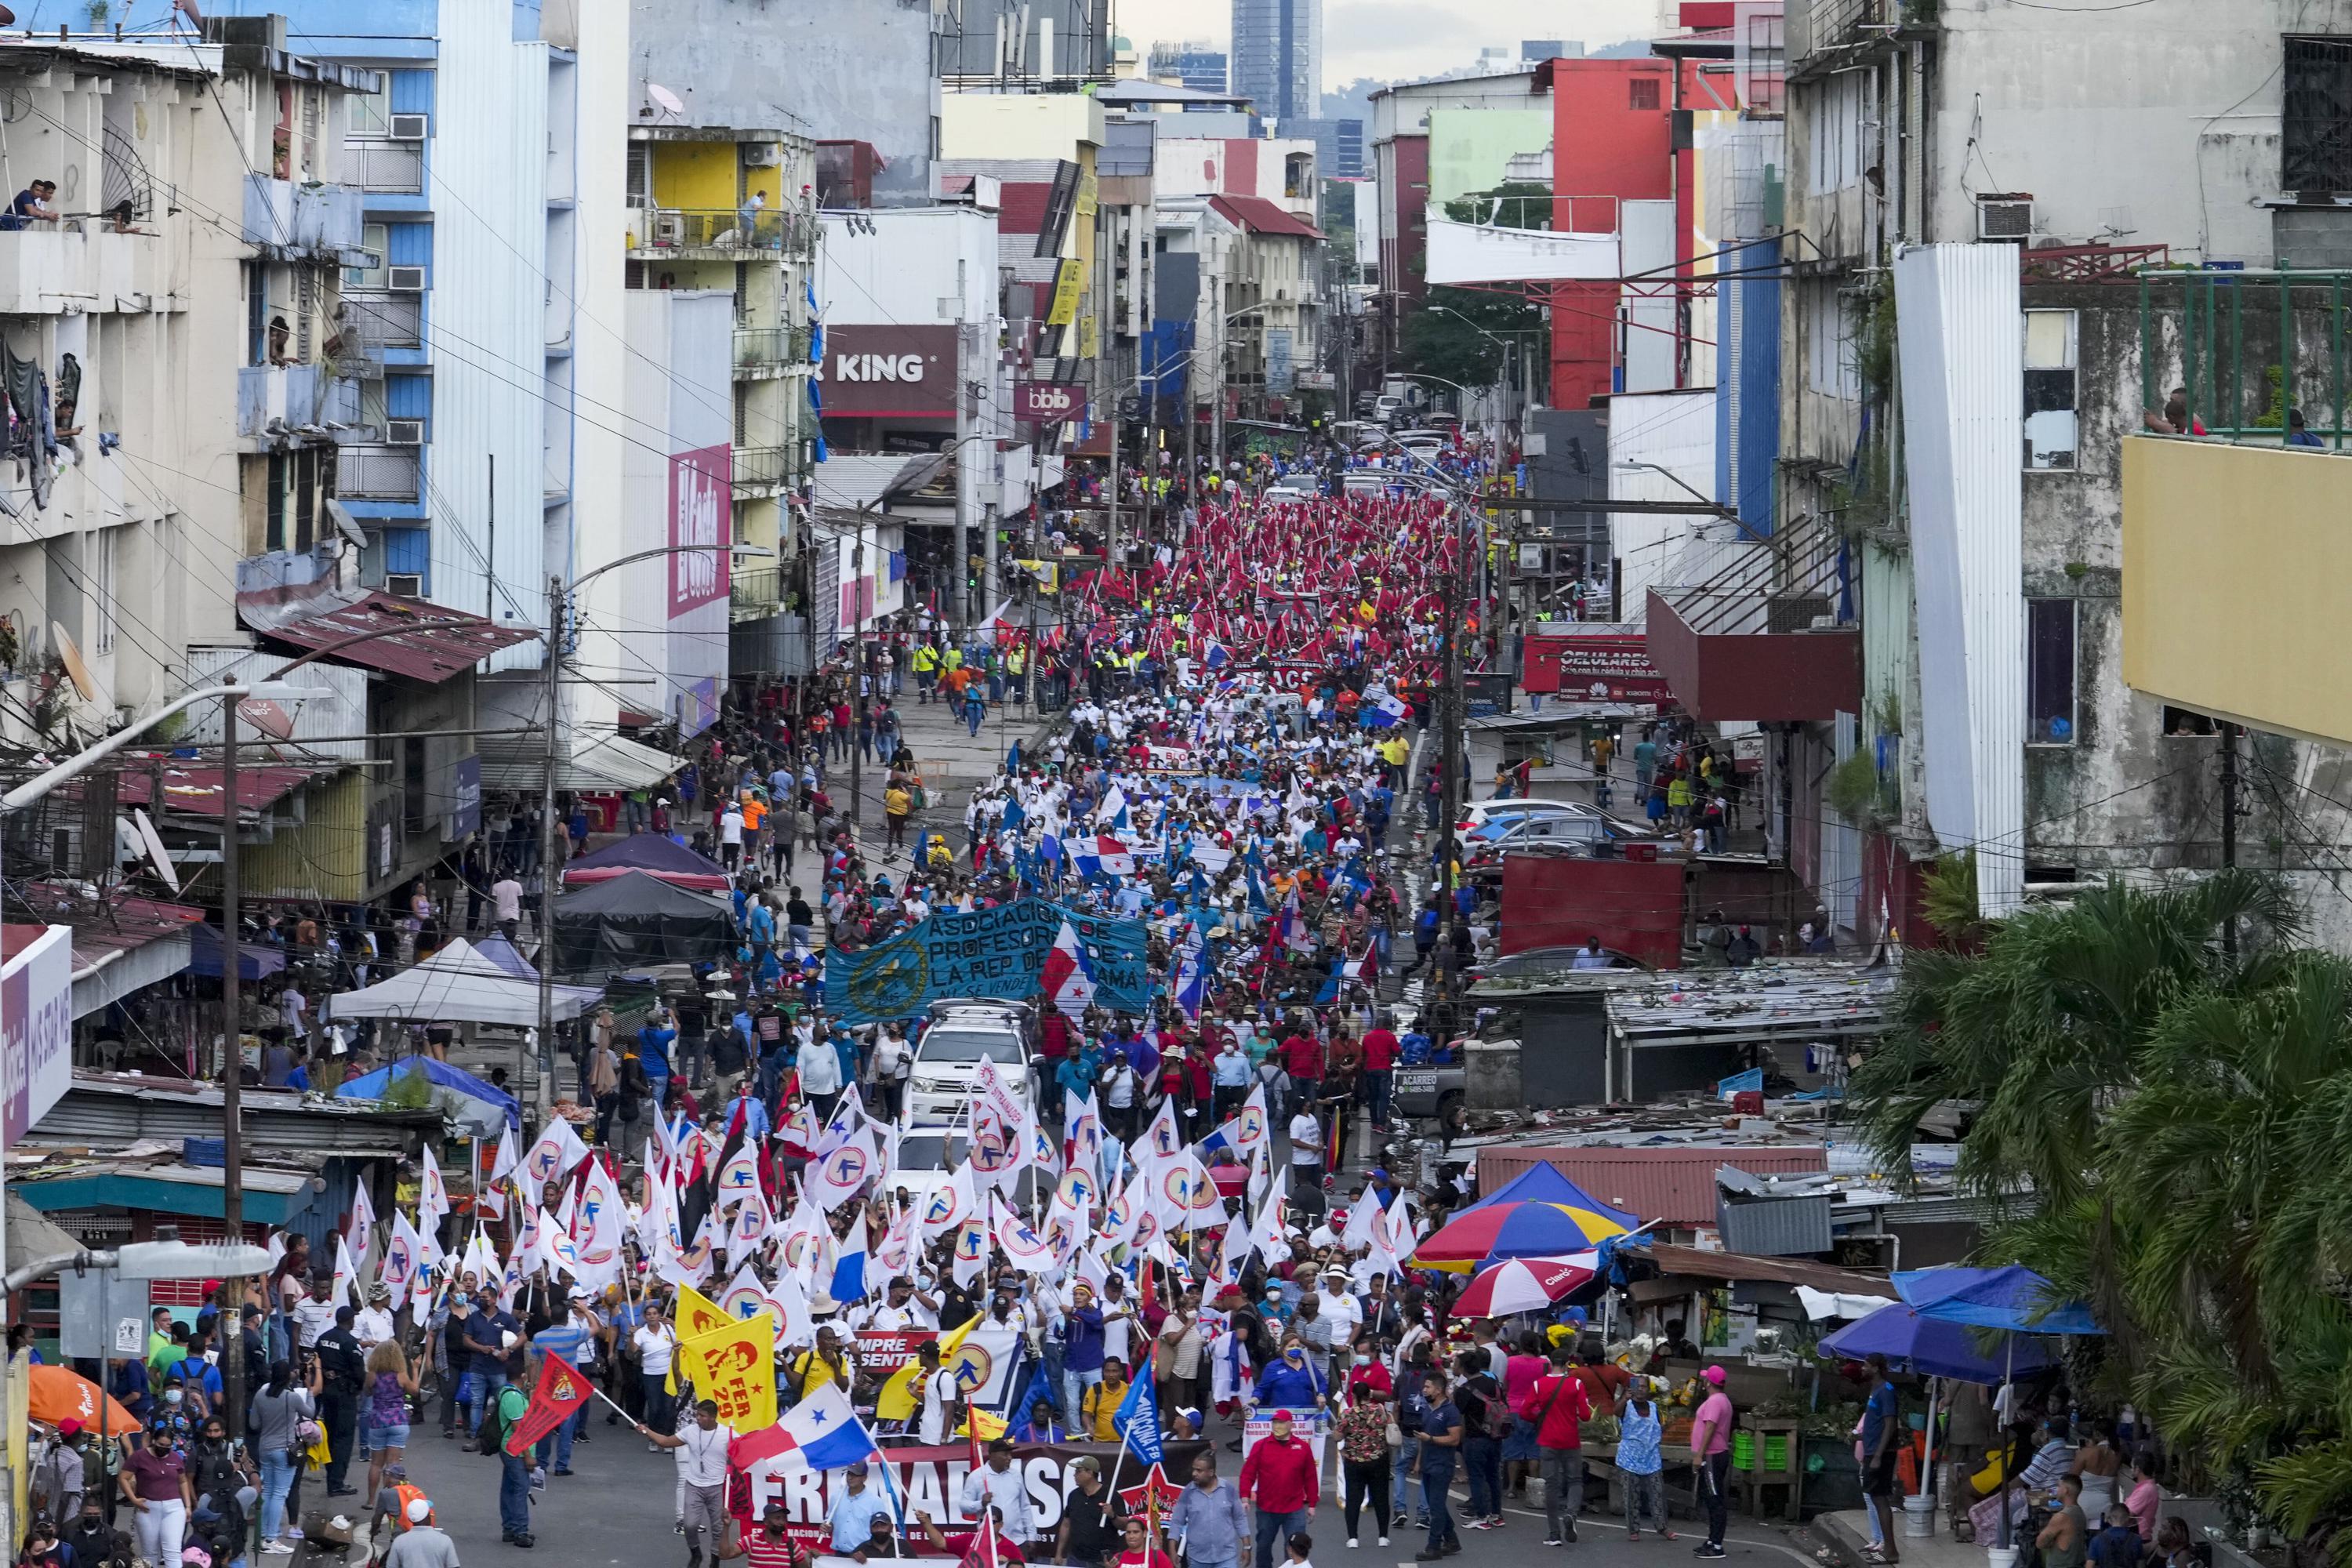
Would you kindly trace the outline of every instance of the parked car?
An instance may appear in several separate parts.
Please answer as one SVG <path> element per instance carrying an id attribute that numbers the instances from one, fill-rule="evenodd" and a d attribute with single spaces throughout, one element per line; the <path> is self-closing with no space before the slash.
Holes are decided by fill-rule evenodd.
<path id="1" fill-rule="evenodd" d="M 1398 396 L 1384 395 L 1376 399 L 1373 410 L 1372 418 L 1385 426 L 1391 426 L 1406 413 L 1406 406 L 1403 399 Z"/>
<path id="2" fill-rule="evenodd" d="M 1486 961 L 1466 969 L 1464 975 L 1472 983 L 1490 979 L 1538 979 L 1571 972 L 1585 951 L 1581 945 L 1563 945 L 1531 949 Z M 1606 968 L 1640 970 L 1647 967 L 1626 954 L 1603 948 Z"/>
<path id="3" fill-rule="evenodd" d="M 1589 853 L 1604 846 L 1621 848 L 1627 844 L 1665 842 L 1646 826 L 1624 822 L 1587 808 L 1581 811 L 1546 813 L 1497 821 L 1479 829 L 1469 837 L 1465 866 L 1494 862 L 1508 853 L 1546 850 Z"/>
<path id="4" fill-rule="evenodd" d="M 1468 834 L 1491 823 L 1554 812 L 1591 812 L 1594 808 L 1578 802 L 1535 797 L 1515 797 L 1475 802 L 1466 805 L 1456 827 L 1457 834 Z"/>
<path id="5" fill-rule="evenodd" d="M 957 999 L 932 1004 L 915 1046 L 907 1101 L 907 1122 L 909 1127 L 945 1126 L 963 1113 L 972 1097 L 981 1059 L 992 1059 L 1013 1093 L 1025 1102 L 1032 1099 L 1031 1055 L 1026 1040 L 1027 1006 L 1016 1003 Z"/>
<path id="6" fill-rule="evenodd" d="M 1269 503 L 1307 501 L 1315 499 L 1320 492 L 1313 479 L 1301 476 L 1286 476 L 1270 484 L 1263 493 L 1261 499 Z"/>

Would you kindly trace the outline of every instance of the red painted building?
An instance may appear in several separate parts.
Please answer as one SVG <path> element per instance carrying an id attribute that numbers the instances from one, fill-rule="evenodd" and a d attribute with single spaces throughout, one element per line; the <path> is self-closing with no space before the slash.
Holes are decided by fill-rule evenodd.
<path id="1" fill-rule="evenodd" d="M 1606 233 L 1621 228 L 1620 204 L 1631 200 L 1676 199 L 1676 259 L 1686 262 L 1693 254 L 1690 153 L 1675 149 L 1674 113 L 1678 102 L 1675 62 L 1665 58 L 1556 59 L 1543 63 L 1553 108 L 1553 227 L 1561 232 Z M 1551 404 L 1561 408 L 1584 408 L 1616 390 L 1616 372 L 1622 358 L 1618 322 L 1621 288 L 1613 282 L 1558 284 L 1552 292 Z"/>

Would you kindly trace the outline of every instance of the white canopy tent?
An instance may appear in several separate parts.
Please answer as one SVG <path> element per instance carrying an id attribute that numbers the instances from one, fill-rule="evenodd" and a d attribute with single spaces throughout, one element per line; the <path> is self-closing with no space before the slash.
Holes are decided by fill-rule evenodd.
<path id="1" fill-rule="evenodd" d="M 337 1021 L 373 1016 L 418 1022 L 444 1020 L 530 1026 L 540 1017 L 538 981 L 520 977 L 458 938 L 418 965 L 381 983 L 330 998 L 327 1017 Z M 553 985 L 553 1018 L 567 1021 L 599 1003 L 603 994 L 597 987 Z"/>

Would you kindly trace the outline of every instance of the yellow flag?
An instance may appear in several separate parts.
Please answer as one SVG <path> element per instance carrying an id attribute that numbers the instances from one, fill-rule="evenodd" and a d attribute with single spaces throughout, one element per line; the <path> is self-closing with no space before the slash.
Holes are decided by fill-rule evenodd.
<path id="1" fill-rule="evenodd" d="M 922 1365 L 919 1355 L 893 1373 L 877 1392 L 876 1416 L 877 1420 L 912 1420 L 918 1406 L 916 1385 L 922 1373 Z M 977 1315 L 961 1327 L 941 1336 L 937 1342 L 941 1366 L 952 1369 L 965 1339 L 980 1326 L 983 1317 Z"/>
<path id="2" fill-rule="evenodd" d="M 975 1407 L 971 1407 L 967 1423 L 958 1428 L 959 1432 L 974 1436 L 981 1442 L 989 1442 L 1004 1434 L 1009 1425 L 1006 1417 Z M 978 1431 L 972 1432 L 967 1429 L 975 1426 Z"/>
<path id="3" fill-rule="evenodd" d="M 675 1317 L 677 1332 L 682 1341 L 696 1338 L 740 1321 L 691 1287 L 680 1286 L 677 1292 Z"/>
<path id="4" fill-rule="evenodd" d="M 698 1398 L 716 1401 L 720 1422 L 740 1435 L 772 1427 L 778 1417 L 778 1398 L 773 1353 L 777 1327 L 773 1312 L 763 1311 L 748 1319 L 728 1321 L 716 1331 L 682 1341 L 677 1354 L 696 1388 Z"/>

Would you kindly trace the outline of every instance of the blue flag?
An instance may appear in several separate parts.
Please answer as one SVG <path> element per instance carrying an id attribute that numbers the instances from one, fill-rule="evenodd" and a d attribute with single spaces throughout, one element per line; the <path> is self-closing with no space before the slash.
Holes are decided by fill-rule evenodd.
<path id="1" fill-rule="evenodd" d="M 1147 1467 L 1162 1463 L 1162 1444 L 1156 1394 L 1150 1372 L 1150 1361 L 1148 1354 L 1143 1366 L 1137 1373 L 1114 1415 L 1113 1425 L 1126 1448 Z"/>

